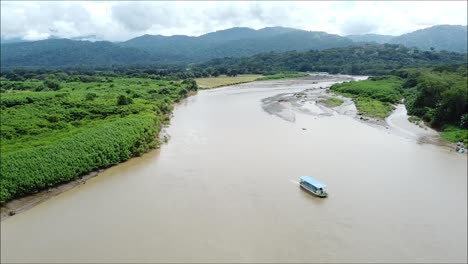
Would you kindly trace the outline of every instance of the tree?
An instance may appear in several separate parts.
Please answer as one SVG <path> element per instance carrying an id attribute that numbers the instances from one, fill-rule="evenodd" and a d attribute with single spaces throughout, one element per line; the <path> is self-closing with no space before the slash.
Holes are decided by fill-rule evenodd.
<path id="1" fill-rule="evenodd" d="M 214 77 L 218 77 L 220 74 L 221 73 L 217 70 L 214 70 L 212 74 L 210 74 Z"/>
<path id="2" fill-rule="evenodd" d="M 125 105 L 132 104 L 133 102 L 132 98 L 128 97 L 124 95 L 120 95 L 119 97 L 118 95 L 117 101 L 117 105 Z"/>
<path id="3" fill-rule="evenodd" d="M 50 74 L 44 82 L 44 85 L 50 89 L 55 91 L 61 89 L 61 87 L 60 82 L 56 79 L 55 75 Z"/>
<path id="4" fill-rule="evenodd" d="M 88 101 L 92 101 L 98 96 L 94 93 L 87 93 L 86 96 L 86 100 Z"/>

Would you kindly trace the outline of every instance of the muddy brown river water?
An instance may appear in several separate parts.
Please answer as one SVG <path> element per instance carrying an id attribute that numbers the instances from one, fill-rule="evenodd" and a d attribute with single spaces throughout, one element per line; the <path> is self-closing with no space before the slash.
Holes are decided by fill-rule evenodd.
<path id="1" fill-rule="evenodd" d="M 467 156 L 440 146 L 418 143 L 405 126 L 398 134 L 391 129 L 371 125 L 335 111 L 322 116 L 286 109 L 294 112 L 294 123 L 262 109 L 262 100 L 283 93 L 293 93 L 334 83 L 335 79 L 305 79 L 253 83 L 199 92 L 176 107 L 169 129 L 170 141 L 157 150 L 109 169 L 80 186 L 50 199 L 33 208 L 1 222 L 1 262 L 8 262 L 277 262 L 467 262 Z M 328 185 L 329 198 L 315 198 L 298 187 L 298 177 L 309 174 Z M 390 119 L 392 124 L 399 124 L 397 117 Z"/>

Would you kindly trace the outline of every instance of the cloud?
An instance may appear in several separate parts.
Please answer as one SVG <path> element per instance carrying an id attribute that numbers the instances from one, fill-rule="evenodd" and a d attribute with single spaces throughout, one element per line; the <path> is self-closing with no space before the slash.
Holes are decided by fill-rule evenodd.
<path id="1" fill-rule="evenodd" d="M 378 1 L 374 2 L 364 1 L 302 1 L 270 2 L 254 1 L 218 2 L 182 1 L 156 2 L 144 1 L 140 2 L 98 1 L 55 1 L 49 2 L 1 1 L 1 38 L 20 38 L 30 40 L 43 39 L 52 36 L 71 38 L 94 35 L 98 39 L 114 41 L 121 41 L 144 34 L 153 34 L 172 35 L 176 34 L 197 35 L 232 27 L 249 27 L 257 29 L 269 26 L 282 26 L 317 31 L 324 31 L 339 35 L 372 33 L 397 35 L 438 24 L 467 24 L 467 1 L 430 1 L 426 2 L 418 1 L 409 2 L 389 1 Z"/>

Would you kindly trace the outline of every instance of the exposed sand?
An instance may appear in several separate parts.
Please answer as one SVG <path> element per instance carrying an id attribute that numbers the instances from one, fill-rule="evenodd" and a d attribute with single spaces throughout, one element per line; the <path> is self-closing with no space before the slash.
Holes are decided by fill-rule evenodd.
<path id="1" fill-rule="evenodd" d="M 359 114 L 353 101 L 349 98 L 334 94 L 329 89 L 331 85 L 337 82 L 341 82 L 366 79 L 368 77 L 335 76 L 331 75 L 321 74 L 319 75 L 312 75 L 306 78 L 319 80 L 322 86 L 309 88 L 297 93 L 284 93 L 269 97 L 262 100 L 262 106 L 265 111 L 269 113 L 277 116 L 289 122 L 295 122 L 297 112 L 320 117 L 326 117 L 336 115 L 345 115 L 350 116 L 361 122 L 386 130 L 391 133 L 414 140 L 420 143 L 427 143 L 446 146 L 451 146 L 451 144 L 440 139 L 438 132 L 428 127 L 421 122 L 417 125 L 408 121 L 408 116 L 404 104 L 398 104 L 390 116 L 385 119 L 369 116 Z M 342 104 L 338 106 L 331 105 L 324 102 L 327 98 L 334 97 L 343 100 Z"/>

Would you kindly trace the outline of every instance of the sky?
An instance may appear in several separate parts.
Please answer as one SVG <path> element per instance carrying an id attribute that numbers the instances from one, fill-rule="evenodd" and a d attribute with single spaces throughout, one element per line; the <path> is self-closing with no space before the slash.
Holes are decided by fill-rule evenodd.
<path id="1" fill-rule="evenodd" d="M 391 35 L 398 35 L 439 24 L 467 25 L 467 1 L 375 1 L 296 1 L 237 1 L 233 2 L 223 1 L 155 1 L 132 2 L 116 1 L 6 1 L 1 0 L 1 39 L 19 38 L 25 40 L 39 40 L 51 37 L 70 38 L 82 38 L 94 40 L 122 41 L 145 34 L 162 35 L 185 35 L 196 36 L 215 31 L 233 27 L 248 27 L 256 29 L 274 26 L 290 27 L 312 31 L 324 31 L 329 33 L 342 35 L 371 33 Z"/>

